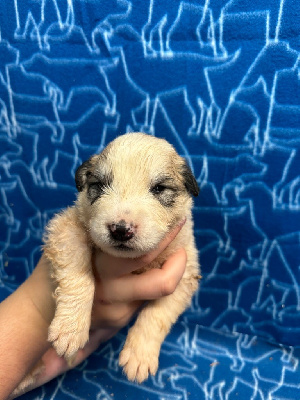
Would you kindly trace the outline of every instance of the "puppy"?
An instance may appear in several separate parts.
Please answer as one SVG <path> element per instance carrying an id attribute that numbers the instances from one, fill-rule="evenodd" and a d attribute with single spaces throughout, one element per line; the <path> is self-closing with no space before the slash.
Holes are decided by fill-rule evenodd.
<path id="1" fill-rule="evenodd" d="M 119 359 L 129 380 L 144 381 L 150 374 L 154 375 L 157 371 L 159 354 L 162 342 L 179 315 L 190 305 L 192 295 L 197 290 L 199 273 L 198 256 L 195 244 L 191 211 L 192 205 L 192 196 L 198 196 L 199 190 L 196 181 L 185 161 L 180 157 L 169 143 L 162 139 L 140 133 L 130 133 L 119 137 L 109 144 L 101 154 L 93 156 L 79 167 L 75 176 L 78 195 L 75 205 L 67 209 L 53 218 L 48 225 L 45 240 L 44 252 L 51 264 L 51 272 L 56 284 L 55 296 L 56 302 L 56 312 L 49 329 L 49 339 L 59 355 L 64 356 L 70 360 L 88 341 L 94 295 L 94 279 L 91 263 L 92 252 L 97 248 L 116 257 L 133 258 L 139 257 L 153 250 L 172 228 L 186 217 L 186 222 L 176 238 L 158 258 L 148 268 L 160 268 L 169 255 L 179 248 L 184 247 L 187 254 L 187 264 L 185 272 L 175 291 L 171 295 L 150 302 L 142 309 L 128 335 Z"/>

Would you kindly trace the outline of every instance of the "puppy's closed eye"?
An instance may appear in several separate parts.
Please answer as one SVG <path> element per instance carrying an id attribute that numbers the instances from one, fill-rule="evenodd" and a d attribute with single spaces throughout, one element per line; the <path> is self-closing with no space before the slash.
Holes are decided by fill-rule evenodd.
<path id="1" fill-rule="evenodd" d="M 105 189 L 107 186 L 104 181 L 99 181 L 97 182 L 92 182 L 88 184 L 88 189 L 87 193 L 92 205 L 105 191 Z"/>
<path id="2" fill-rule="evenodd" d="M 166 207 L 170 207 L 174 205 L 176 197 L 177 197 L 177 190 L 174 185 L 172 186 L 167 183 L 163 182 L 161 183 L 156 183 L 150 188 L 150 192 L 155 196 L 162 205 Z"/>

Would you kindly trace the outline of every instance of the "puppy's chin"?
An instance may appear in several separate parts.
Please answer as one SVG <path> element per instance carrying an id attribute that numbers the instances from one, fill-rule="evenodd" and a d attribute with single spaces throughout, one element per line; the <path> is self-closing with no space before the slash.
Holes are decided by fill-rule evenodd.
<path id="1" fill-rule="evenodd" d="M 102 251 L 115 257 L 122 258 L 138 258 L 148 253 L 152 250 L 154 249 L 154 247 L 144 248 L 142 249 L 129 244 L 114 244 L 100 243 L 96 243 L 97 247 L 101 248 Z"/>
<path id="2" fill-rule="evenodd" d="M 108 246 L 103 246 L 102 244 L 101 248 L 103 251 L 115 257 L 122 258 L 138 258 L 144 255 L 150 251 L 144 251 L 138 250 L 128 246 L 124 245 Z"/>

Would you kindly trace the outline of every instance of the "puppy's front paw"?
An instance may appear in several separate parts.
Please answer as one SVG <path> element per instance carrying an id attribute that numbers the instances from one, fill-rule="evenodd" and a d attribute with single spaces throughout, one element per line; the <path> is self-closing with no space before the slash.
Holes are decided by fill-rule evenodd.
<path id="1" fill-rule="evenodd" d="M 155 375 L 157 371 L 158 367 L 159 348 L 157 346 L 148 344 L 142 345 L 135 345 L 127 340 L 122 351 L 121 351 L 119 359 L 119 365 L 123 367 L 123 370 L 127 376 L 130 381 L 136 381 L 140 383 L 147 379 L 150 373 L 151 375 Z"/>
<path id="2" fill-rule="evenodd" d="M 64 356 L 67 360 L 71 362 L 79 349 L 83 348 L 87 342 L 89 338 L 89 323 L 84 327 L 82 326 L 79 328 L 77 323 L 70 321 L 66 321 L 60 318 L 54 318 L 49 328 L 48 335 L 48 339 L 52 344 L 56 351 L 59 356 Z"/>

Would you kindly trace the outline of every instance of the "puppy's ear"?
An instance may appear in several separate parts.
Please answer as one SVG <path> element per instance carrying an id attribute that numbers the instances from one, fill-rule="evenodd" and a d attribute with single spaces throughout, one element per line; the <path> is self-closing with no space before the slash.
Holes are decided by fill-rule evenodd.
<path id="1" fill-rule="evenodd" d="M 190 194 L 196 197 L 199 195 L 200 190 L 196 180 L 189 166 L 185 160 L 184 161 L 182 168 L 182 176 L 183 176 L 186 189 Z"/>
<path id="2" fill-rule="evenodd" d="M 75 176 L 75 181 L 77 190 L 80 192 L 83 190 L 87 180 L 87 175 L 90 173 L 91 163 L 90 159 L 86 161 L 81 165 L 80 165 L 76 171 Z"/>

